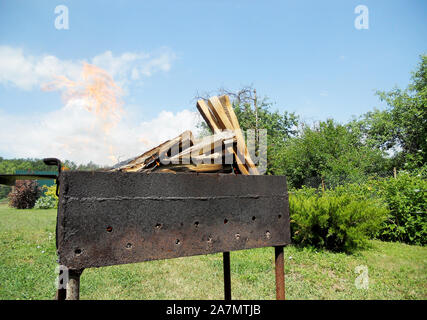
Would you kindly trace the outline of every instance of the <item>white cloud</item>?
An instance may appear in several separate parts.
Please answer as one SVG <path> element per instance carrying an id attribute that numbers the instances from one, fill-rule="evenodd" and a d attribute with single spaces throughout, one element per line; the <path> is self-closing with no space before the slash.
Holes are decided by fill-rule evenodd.
<path id="1" fill-rule="evenodd" d="M 25 116 L 25 120 L 19 115 L 8 114 L 6 110 L 0 108 L 0 154 L 12 155 L 16 157 L 54 157 L 71 160 L 80 163 L 94 162 L 103 165 L 111 165 L 130 157 L 138 155 L 152 147 L 187 130 L 197 131 L 196 125 L 201 118 L 196 113 L 185 109 L 177 113 L 162 111 L 153 119 L 137 123 L 126 112 L 126 106 L 123 106 L 124 114 L 107 132 L 104 127 L 109 122 L 93 112 L 88 111 L 92 96 L 85 94 L 77 94 L 67 98 L 61 108 L 52 112 Z M 51 55 L 36 56 L 25 54 L 22 49 L 5 46 L 0 46 L 0 85 L 13 86 L 23 90 L 39 89 L 43 85 L 53 80 L 55 76 L 63 75 L 74 81 L 81 81 L 83 62 L 88 62 L 107 71 L 118 84 L 123 86 L 129 83 L 146 79 L 157 72 L 166 72 L 170 70 L 174 55 L 169 49 L 162 49 L 154 53 L 126 52 L 116 56 L 109 50 L 88 60 L 63 60 Z"/>
<path id="2" fill-rule="evenodd" d="M 0 128 L 0 153 L 12 154 L 16 157 L 33 157 L 37 158 L 54 157 L 71 160 L 80 163 L 86 163 L 90 161 L 104 165 L 111 165 L 142 153 L 166 140 L 174 137 L 186 130 L 191 130 L 197 135 L 197 124 L 200 119 L 197 113 L 186 109 L 176 113 L 165 111 L 161 111 L 156 118 L 141 123 L 133 124 L 131 119 L 124 118 L 116 127 L 112 128 L 107 135 L 103 129 L 103 122 L 85 108 L 86 102 L 78 99 L 69 101 L 62 109 L 39 116 L 34 116 L 23 121 L 21 117 L 6 114 L 0 110 L 0 116 L 2 124 Z"/>
<path id="3" fill-rule="evenodd" d="M 24 90 L 30 90 L 36 87 L 38 88 L 43 83 L 52 80 L 54 75 L 64 75 L 73 79 L 79 76 L 81 69 L 81 61 L 75 62 L 67 60 L 61 60 L 54 56 L 50 55 L 45 55 L 37 57 L 30 55 L 25 55 L 22 49 L 5 46 L 0 46 L 0 84 L 14 86 Z"/>
<path id="4" fill-rule="evenodd" d="M 107 71 L 113 78 L 117 80 L 119 84 L 123 86 L 127 85 L 129 81 L 133 81 L 141 79 L 142 76 L 149 77 L 155 73 L 161 71 L 165 72 L 169 71 L 171 67 L 171 62 L 176 58 L 175 54 L 165 47 L 159 51 L 154 53 L 133 53 L 127 52 L 115 57 L 111 51 L 107 51 L 94 57 L 91 61 L 91 63 Z"/>
<path id="5" fill-rule="evenodd" d="M 172 61 L 175 59 L 175 54 L 169 49 L 163 48 L 153 53 L 137 52 L 126 52 L 115 56 L 110 50 L 100 54 L 88 60 L 62 60 L 52 55 L 47 55 L 35 56 L 27 54 L 20 48 L 5 46 L 0 46 L 0 84 L 5 85 L 10 85 L 25 90 L 37 89 L 45 83 L 53 80 L 55 76 L 63 75 L 75 81 L 80 76 L 83 62 L 91 63 L 105 70 L 122 86 L 126 86 L 131 81 L 140 80 L 142 76 L 148 77 L 157 72 L 166 72 L 170 70 Z"/>

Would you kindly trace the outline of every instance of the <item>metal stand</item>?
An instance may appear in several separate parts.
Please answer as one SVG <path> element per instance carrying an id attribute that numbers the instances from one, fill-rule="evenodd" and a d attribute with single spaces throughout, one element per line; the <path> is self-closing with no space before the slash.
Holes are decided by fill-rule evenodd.
<path id="1" fill-rule="evenodd" d="M 224 281 L 224 300 L 231 300 L 231 281 L 230 262 L 230 252 L 223 252 L 223 261 Z"/>
<path id="2" fill-rule="evenodd" d="M 66 289 L 62 289 L 64 288 L 60 289 L 57 289 L 56 296 L 55 295 L 55 300 L 61 300 L 61 301 L 66 299 Z"/>
<path id="3" fill-rule="evenodd" d="M 282 246 L 278 246 L 276 247 L 275 248 L 275 269 L 276 291 L 276 300 L 285 300 L 285 287 L 284 266 L 284 253 L 283 248 Z"/>
<path id="4" fill-rule="evenodd" d="M 275 247 L 275 271 L 276 293 L 276 300 L 285 300 L 285 287 L 284 264 L 284 256 L 283 245 Z M 230 252 L 223 252 L 223 261 L 224 283 L 224 300 L 231 300 L 231 284 L 230 261 Z"/>
<path id="5" fill-rule="evenodd" d="M 62 288 L 63 289 L 58 289 L 56 295 L 56 300 L 79 300 L 80 284 L 80 277 L 84 269 L 80 270 L 74 270 L 70 269 L 69 271 L 68 269 L 68 281 L 66 285 L 66 289 Z"/>
<path id="6" fill-rule="evenodd" d="M 65 289 L 58 289 L 56 295 L 56 300 L 79 300 L 80 282 L 80 277 L 83 271 L 84 270 L 74 270 L 70 269 L 68 272 L 68 281 Z M 275 271 L 276 293 L 276 300 L 285 300 L 285 288 L 284 265 L 284 256 L 283 245 L 275 247 Z M 224 300 L 231 300 L 231 282 L 230 259 L 230 252 L 223 252 L 223 263 L 224 285 Z"/>

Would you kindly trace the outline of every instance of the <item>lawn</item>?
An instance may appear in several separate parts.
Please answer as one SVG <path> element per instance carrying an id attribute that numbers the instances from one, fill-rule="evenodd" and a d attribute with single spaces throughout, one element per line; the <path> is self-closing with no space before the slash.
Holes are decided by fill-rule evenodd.
<path id="1" fill-rule="evenodd" d="M 427 299 L 427 248 L 402 244 L 371 241 L 370 247 L 351 255 L 299 248 L 292 246 L 285 247 L 286 299 Z M 222 254 L 215 254 L 206 256 L 200 256 L 142 263 L 85 270 L 81 278 L 81 299 L 223 299 L 222 264 Z M 20 210 L 10 209 L 4 203 L 0 205 L 0 299 L 53 299 L 55 292 L 56 264 L 55 243 L 55 226 L 56 210 Z M 275 294 L 273 254 L 273 248 L 263 248 L 231 253 L 232 299 L 275 299 Z M 368 266 L 369 285 L 368 289 L 357 289 L 354 282 L 358 276 L 354 269 L 361 265 Z"/>

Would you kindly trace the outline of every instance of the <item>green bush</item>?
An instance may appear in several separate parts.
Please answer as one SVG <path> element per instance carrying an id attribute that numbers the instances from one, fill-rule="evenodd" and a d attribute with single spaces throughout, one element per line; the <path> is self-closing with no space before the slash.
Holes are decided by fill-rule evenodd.
<path id="1" fill-rule="evenodd" d="M 45 196 L 40 198 L 36 201 L 36 202 L 34 206 L 35 209 L 48 209 L 55 208 L 57 204 L 57 202 L 53 197 L 49 196 Z"/>
<path id="2" fill-rule="evenodd" d="M 289 198 L 292 239 L 294 243 L 328 249 L 336 251 L 350 251 L 364 246 L 369 238 L 372 238 L 380 229 L 382 224 L 386 218 L 388 212 L 384 204 L 374 197 L 364 197 L 362 191 L 362 186 L 358 190 L 356 186 L 352 185 L 350 190 L 346 190 L 351 187 L 339 187 L 334 190 L 328 190 L 323 192 L 312 188 L 303 188 L 291 193 Z"/>
<path id="3" fill-rule="evenodd" d="M 371 182 L 377 193 L 387 204 L 390 211 L 390 215 L 384 223 L 382 228 L 378 234 L 379 238 L 386 241 L 398 241 L 410 244 L 425 245 L 427 242 L 427 181 L 426 176 L 427 170 L 425 168 L 412 173 L 405 171 L 399 172 L 396 178 L 388 178 L 376 180 Z"/>
<path id="4" fill-rule="evenodd" d="M 46 209 L 57 208 L 58 206 L 58 198 L 56 195 L 56 185 L 51 185 L 53 186 L 48 187 L 45 185 L 41 188 L 44 192 L 44 196 L 38 199 L 35 204 L 35 208 L 40 209 Z"/>

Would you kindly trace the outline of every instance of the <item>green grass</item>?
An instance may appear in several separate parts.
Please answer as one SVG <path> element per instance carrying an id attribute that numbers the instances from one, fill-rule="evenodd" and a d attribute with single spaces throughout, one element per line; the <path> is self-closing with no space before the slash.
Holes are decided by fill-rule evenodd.
<path id="1" fill-rule="evenodd" d="M 351 255 L 306 249 L 289 246 L 285 248 L 286 299 L 427 299 L 427 248 L 402 244 L 371 241 L 370 248 Z M 222 254 L 182 258 L 85 270 L 81 278 L 81 299 L 223 299 Z M 0 207 L 0 299 L 53 299 L 55 292 L 56 264 L 55 243 L 55 228 L 56 210 L 20 210 L 10 209 L 4 203 Z M 232 291 L 233 299 L 275 299 L 273 248 L 262 248 L 231 253 Z M 357 276 L 354 268 L 359 265 L 367 265 L 369 274 L 369 289 L 357 289 L 354 283 Z"/>

